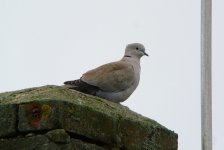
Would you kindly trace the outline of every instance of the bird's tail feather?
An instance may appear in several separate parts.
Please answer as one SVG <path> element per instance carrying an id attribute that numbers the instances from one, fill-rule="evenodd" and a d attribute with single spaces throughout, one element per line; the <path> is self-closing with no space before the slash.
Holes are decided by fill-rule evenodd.
<path id="1" fill-rule="evenodd" d="M 72 86 L 79 85 L 80 84 L 80 80 L 79 79 L 77 80 L 69 81 L 65 81 L 64 84 L 67 85 L 74 85 Z"/>
<path id="2" fill-rule="evenodd" d="M 97 94 L 95 93 L 100 90 L 98 87 L 88 84 L 85 82 L 84 82 L 80 79 L 77 80 L 69 81 L 64 82 L 65 86 L 66 87 L 70 89 L 72 89 L 85 93 L 93 95 Z"/>

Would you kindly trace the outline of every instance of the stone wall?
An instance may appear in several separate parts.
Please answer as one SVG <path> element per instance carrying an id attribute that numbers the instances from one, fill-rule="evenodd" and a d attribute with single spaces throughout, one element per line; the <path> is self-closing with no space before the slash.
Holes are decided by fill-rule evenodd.
<path id="1" fill-rule="evenodd" d="M 177 150 L 177 134 L 169 130 L 155 121 L 140 115 L 119 104 L 114 103 L 98 98 L 57 86 L 45 86 L 43 87 L 33 88 L 12 92 L 0 93 L 0 150 L 43 150 L 74 150 L 78 149 L 89 150 L 103 150 L 107 149 L 120 150 Z"/>

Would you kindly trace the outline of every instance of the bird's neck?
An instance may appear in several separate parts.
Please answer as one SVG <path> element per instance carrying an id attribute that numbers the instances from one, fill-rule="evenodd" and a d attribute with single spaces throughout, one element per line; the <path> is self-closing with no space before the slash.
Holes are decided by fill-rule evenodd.
<path id="1" fill-rule="evenodd" d="M 123 55 L 125 56 L 121 59 L 135 66 L 139 66 L 140 68 L 140 59 L 138 57 L 129 55 Z"/>

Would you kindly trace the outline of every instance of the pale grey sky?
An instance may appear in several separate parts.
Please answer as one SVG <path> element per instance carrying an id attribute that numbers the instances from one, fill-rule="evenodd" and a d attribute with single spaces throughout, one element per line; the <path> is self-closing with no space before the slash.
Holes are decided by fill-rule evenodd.
<path id="1" fill-rule="evenodd" d="M 0 0 L 0 66 L 1 70 L 0 87 L 0 92 L 15 90 L 49 84 L 60 85 L 66 80 L 77 79 L 86 71 L 102 64 L 117 60 L 122 57 L 126 44 L 134 42 L 139 42 L 144 44 L 150 56 L 141 60 L 142 69 L 140 85 L 134 93 L 124 104 L 134 111 L 157 121 L 168 128 L 175 131 L 179 136 L 179 150 L 198 150 L 201 148 L 200 117 L 200 0 L 122 0 L 113 0 L 108 1 L 100 0 L 65 0 L 61 1 L 57 0 L 41 0 L 37 1 L 31 0 Z M 213 131 L 214 150 L 220 150 L 224 142 L 223 133 L 224 120 L 223 116 L 224 112 L 223 106 L 224 90 L 224 68 L 220 65 L 224 63 L 223 55 L 224 41 L 224 22 L 223 18 L 224 10 L 224 2 L 220 0 L 216 0 L 213 4 L 213 100 Z"/>

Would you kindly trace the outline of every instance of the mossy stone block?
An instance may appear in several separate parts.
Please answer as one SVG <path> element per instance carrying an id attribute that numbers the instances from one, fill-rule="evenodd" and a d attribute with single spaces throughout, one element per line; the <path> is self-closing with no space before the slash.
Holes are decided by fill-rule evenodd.
<path id="1" fill-rule="evenodd" d="M 152 150 L 177 150 L 177 134 L 151 119 L 145 117 L 132 111 L 127 107 L 96 97 L 58 86 L 42 86 L 44 87 L 33 88 L 12 92 L 0 93 L 0 139 L 0 149 L 54 149 L 62 150 L 79 149 L 91 149 L 95 150 L 108 149 L 119 150 L 117 149 Z M 26 134 L 30 136 L 23 136 Z"/>
<path id="2" fill-rule="evenodd" d="M 17 125 L 16 127 L 17 119 L 17 106 L 15 105 L 0 105 L 0 127 L 1 125 L 0 130 L 0 137 L 9 136 L 15 135 L 16 133 Z"/>

